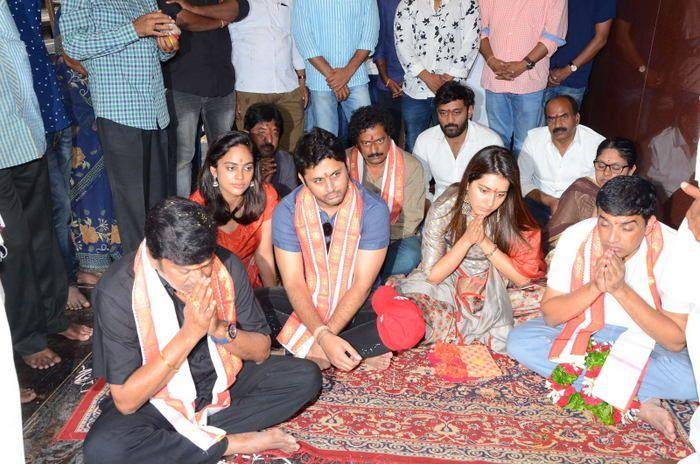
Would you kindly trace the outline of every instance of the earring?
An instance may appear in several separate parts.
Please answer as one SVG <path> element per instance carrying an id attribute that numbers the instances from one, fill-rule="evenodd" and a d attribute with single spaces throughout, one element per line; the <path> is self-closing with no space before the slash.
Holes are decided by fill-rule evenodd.
<path id="1" fill-rule="evenodd" d="M 468 199 L 465 196 L 465 198 L 462 205 L 461 211 L 463 215 L 468 215 L 471 209 L 470 206 Z"/>
<path id="2" fill-rule="evenodd" d="M 218 180 L 217 177 L 214 177 L 212 184 L 212 185 L 214 188 L 218 188 L 219 186 Z"/>

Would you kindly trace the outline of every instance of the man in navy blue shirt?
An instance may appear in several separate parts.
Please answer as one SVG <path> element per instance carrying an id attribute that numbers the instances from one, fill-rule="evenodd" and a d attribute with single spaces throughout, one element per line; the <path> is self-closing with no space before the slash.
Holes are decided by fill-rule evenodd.
<path id="1" fill-rule="evenodd" d="M 566 44 L 558 49 L 551 59 L 548 86 L 546 90 L 544 101 L 548 101 L 558 95 L 568 95 L 575 99 L 580 107 L 586 90 L 593 63 L 593 59 L 606 44 L 616 10 L 616 0 L 568 0 L 568 30 L 566 40 Z"/>
<path id="2" fill-rule="evenodd" d="M 379 75 L 370 75 L 370 84 L 371 96 L 374 104 L 387 110 L 391 116 L 393 129 L 390 135 L 393 140 L 398 141 L 402 123 L 401 101 L 403 94 L 402 86 L 404 78 L 404 71 L 398 58 L 394 41 L 394 20 L 397 8 L 400 0 L 378 0 L 378 6 L 380 22 L 378 43 L 373 56 L 373 60 L 377 67 Z"/>

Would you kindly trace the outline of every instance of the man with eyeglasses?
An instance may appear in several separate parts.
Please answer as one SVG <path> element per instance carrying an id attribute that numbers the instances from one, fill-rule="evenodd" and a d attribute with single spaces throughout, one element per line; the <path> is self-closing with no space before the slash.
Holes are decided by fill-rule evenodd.
<path id="1" fill-rule="evenodd" d="M 566 94 L 550 99 L 545 106 L 545 111 L 547 126 L 533 129 L 529 131 L 518 160 L 520 171 L 522 193 L 528 207 L 543 228 L 557 209 L 561 195 L 577 178 L 594 175 L 593 163 L 598 145 L 603 141 L 604 137 L 588 127 L 581 125 L 578 105 L 574 99 Z"/>
<path id="2" fill-rule="evenodd" d="M 390 212 L 391 236 L 386 258 L 379 277 L 384 281 L 391 275 L 405 275 L 411 272 L 421 260 L 421 241 L 418 229 L 424 217 L 425 191 L 423 168 L 420 162 L 412 155 L 400 149 L 389 135 L 393 131 L 391 115 L 388 111 L 375 106 L 365 106 L 354 112 L 349 124 L 350 140 L 356 145 L 347 150 L 351 178 L 378 195 L 386 202 Z"/>
<path id="3" fill-rule="evenodd" d="M 334 367 L 349 372 L 362 362 L 375 370 L 389 367 L 392 351 L 410 348 L 418 342 L 424 333 L 424 322 L 417 307 L 409 302 L 391 297 L 371 298 L 370 294 L 385 258 L 390 237 L 389 212 L 385 203 L 377 196 L 350 179 L 346 163 L 346 153 L 339 139 L 326 130 L 315 128 L 301 138 L 294 156 L 295 163 L 302 185 L 284 198 L 275 209 L 272 227 L 275 256 L 284 287 L 256 290 L 256 296 L 264 308 L 271 328 L 281 345 L 296 356 L 313 360 L 322 368 Z M 388 306 L 397 306 L 401 309 L 394 315 Z"/>

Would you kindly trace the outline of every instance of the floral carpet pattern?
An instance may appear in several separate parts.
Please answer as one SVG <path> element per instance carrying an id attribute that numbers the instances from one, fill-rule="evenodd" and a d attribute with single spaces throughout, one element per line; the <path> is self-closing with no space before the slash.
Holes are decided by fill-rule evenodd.
<path id="1" fill-rule="evenodd" d="M 303 445 L 299 452 L 284 459 L 270 455 L 239 456 L 229 462 L 242 463 L 414 463 L 436 464 L 457 463 L 604 463 L 608 464 L 653 462 L 662 458 L 677 460 L 690 453 L 687 437 L 687 426 L 696 405 L 688 403 L 673 402 L 666 405 L 673 415 L 680 437 L 671 443 L 649 426 L 641 423 L 612 427 L 600 425 L 580 413 L 564 410 L 548 402 L 543 379 L 523 368 L 505 356 L 494 357 L 504 375 L 494 378 L 457 383 L 440 380 L 435 376 L 428 360 L 429 347 L 421 347 L 395 357 L 389 370 L 379 372 L 360 369 L 349 374 L 330 370 L 325 373 L 323 391 L 318 401 L 282 427 L 294 435 Z M 53 446 L 64 446 L 71 441 L 77 444 L 99 413 L 95 406 L 105 388 L 97 382 L 81 400 L 61 431 L 54 438 Z M 77 459 L 70 462 L 82 462 L 76 446 Z"/>

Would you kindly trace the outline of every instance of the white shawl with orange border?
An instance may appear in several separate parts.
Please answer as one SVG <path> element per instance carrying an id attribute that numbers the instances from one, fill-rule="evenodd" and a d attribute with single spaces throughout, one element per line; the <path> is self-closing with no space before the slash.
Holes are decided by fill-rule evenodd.
<path id="1" fill-rule="evenodd" d="M 197 394 L 187 359 L 181 366 L 165 387 L 155 394 L 150 401 L 175 429 L 202 450 L 206 450 L 225 437 L 226 432 L 218 428 L 207 425 L 207 417 L 231 405 L 229 390 L 242 366 L 242 360 L 231 353 L 222 345 L 217 345 L 207 336 L 209 353 L 217 375 L 212 391 L 212 403 L 196 413 L 194 407 Z M 132 293 L 132 304 L 144 365 L 150 362 L 164 362 L 159 359 L 164 348 L 180 330 L 173 302 L 159 278 L 150 261 L 144 240 L 135 255 L 134 268 L 135 277 Z M 216 301 L 219 319 L 235 322 L 236 316 L 233 279 L 218 258 L 214 255 L 211 288 Z"/>

